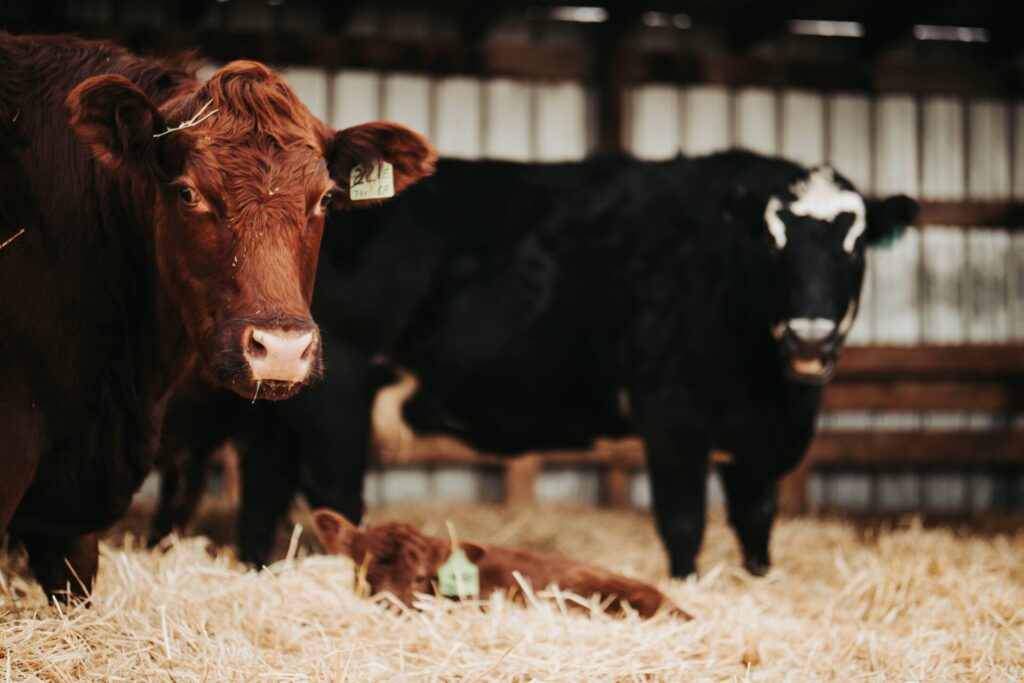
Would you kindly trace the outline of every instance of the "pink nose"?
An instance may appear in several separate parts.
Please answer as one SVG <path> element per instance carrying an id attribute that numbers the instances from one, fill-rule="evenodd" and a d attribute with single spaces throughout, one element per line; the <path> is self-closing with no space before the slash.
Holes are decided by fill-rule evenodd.
<path id="1" fill-rule="evenodd" d="M 313 359 L 314 335 L 312 330 L 288 331 L 248 327 L 243 336 L 244 355 L 250 367 L 253 379 L 259 381 L 277 381 L 295 383 L 304 382 L 308 377 Z"/>

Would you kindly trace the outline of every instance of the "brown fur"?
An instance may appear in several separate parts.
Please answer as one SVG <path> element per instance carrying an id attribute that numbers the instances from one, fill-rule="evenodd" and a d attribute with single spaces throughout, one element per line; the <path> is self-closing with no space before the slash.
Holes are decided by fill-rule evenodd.
<path id="1" fill-rule="evenodd" d="M 341 515 L 331 510 L 321 509 L 313 511 L 316 534 L 327 553 L 351 556 L 359 572 L 364 572 L 372 594 L 389 592 L 410 607 L 416 592 L 431 594 L 436 590 L 439 569 L 451 552 L 451 542 L 425 535 L 409 524 L 393 522 L 359 530 Z M 506 592 L 514 599 L 522 599 L 521 587 L 512 573 L 517 570 L 536 591 L 556 584 L 560 588 L 587 598 L 597 595 L 607 603 L 607 612 L 616 614 L 623 613 L 623 603 L 628 603 L 642 618 L 649 618 L 662 609 L 676 616 L 689 619 L 689 615 L 675 605 L 654 586 L 564 557 L 465 541 L 459 545 L 479 570 L 481 596 L 485 597 L 496 591 Z"/>
<path id="2" fill-rule="evenodd" d="M 60 588 L 64 549 L 87 586 L 95 573 L 95 539 L 87 535 L 117 520 L 150 467 L 167 397 L 180 378 L 194 369 L 213 382 L 250 398 L 287 398 L 299 386 L 255 382 L 243 355 L 244 331 L 250 326 L 312 333 L 310 380 L 320 371 L 317 331 L 309 311 L 324 219 L 323 194 L 333 188 L 336 206 L 345 207 L 348 178 L 331 171 L 381 158 L 394 163 L 397 190 L 430 173 L 435 153 L 421 137 L 399 126 L 379 122 L 336 132 L 313 117 L 282 78 L 255 62 L 233 62 L 200 84 L 193 58 L 154 59 L 139 57 L 115 45 L 63 36 L 14 36 L 0 31 L 0 239 L 24 229 L 23 235 L 0 251 L 0 469 L 0 531 L 10 528 L 27 543 L 31 564 L 50 589 Z M 159 135 L 193 118 L 207 102 L 213 114 L 195 125 Z"/>

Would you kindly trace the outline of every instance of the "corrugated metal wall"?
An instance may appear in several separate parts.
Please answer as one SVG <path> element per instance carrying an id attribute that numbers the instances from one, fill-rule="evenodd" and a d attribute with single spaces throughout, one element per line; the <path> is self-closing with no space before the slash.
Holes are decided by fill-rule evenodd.
<path id="1" fill-rule="evenodd" d="M 641 158 L 658 159 L 681 153 L 698 154 L 739 146 L 812 164 L 829 161 L 868 194 L 907 193 L 926 200 L 1024 200 L 1024 103 L 941 96 L 826 94 L 807 91 L 649 84 L 629 90 L 625 104 L 628 149 Z M 443 156 L 545 161 L 581 159 L 593 147 L 593 98 L 581 83 L 459 77 L 435 78 L 415 74 L 294 68 L 284 72 L 313 112 L 338 127 L 381 118 L 401 122 L 429 136 Z M 896 344 L 1024 341 L 1024 232 L 930 225 L 911 229 L 891 249 L 871 252 L 861 311 L 850 337 L 850 344 Z M 884 508 L 990 509 L 1024 501 L 1024 476 L 1019 472 L 900 472 L 884 474 L 845 472 L 814 475 L 810 502 L 860 510 L 871 504 Z M 372 473 L 367 491 L 372 503 L 438 497 L 492 499 L 500 494 L 500 473 L 442 469 Z M 1006 420 L 1004 416 L 978 414 L 844 413 L 824 415 L 820 428 L 903 429 L 959 427 L 985 429 Z M 598 501 L 599 483 L 595 472 L 554 471 L 542 473 L 537 490 L 538 497 L 589 503 Z M 630 490 L 635 505 L 649 504 L 645 475 L 637 475 Z M 721 499 L 714 484 L 712 499 Z"/>

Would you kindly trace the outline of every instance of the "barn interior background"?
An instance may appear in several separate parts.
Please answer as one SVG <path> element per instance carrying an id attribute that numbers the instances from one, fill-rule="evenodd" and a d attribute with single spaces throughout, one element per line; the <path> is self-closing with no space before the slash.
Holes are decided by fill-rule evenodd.
<path id="1" fill-rule="evenodd" d="M 740 2 L 736 0 L 689 0 L 568 6 L 540 1 L 318 2 L 311 0 L 244 0 L 147 3 L 137 0 L 32 3 L 1 1 L 0 23 L 12 31 L 66 31 L 113 39 L 144 52 L 162 53 L 196 46 L 215 63 L 245 56 L 281 67 L 313 113 L 338 127 L 380 118 L 396 120 L 429 135 L 443 156 L 548 161 L 581 159 L 592 151 L 621 148 L 651 160 L 741 146 L 811 164 L 829 161 L 868 194 L 907 193 L 922 201 L 921 223 L 888 250 L 872 253 L 863 304 L 836 382 L 826 391 L 826 410 L 807 464 L 784 484 L 783 505 L 791 509 L 832 508 L 855 512 L 927 510 L 958 515 L 1024 507 L 1024 129 L 1024 49 L 1010 18 L 1011 2 Z M 377 412 L 382 449 L 366 488 L 371 505 L 426 499 L 493 500 L 503 497 L 644 506 L 650 502 L 640 449 L 634 442 L 600 444 L 594 452 L 534 455 L 506 462 L 473 455 L 457 444 L 438 439 L 410 443 L 397 435 L 385 395 Z"/>

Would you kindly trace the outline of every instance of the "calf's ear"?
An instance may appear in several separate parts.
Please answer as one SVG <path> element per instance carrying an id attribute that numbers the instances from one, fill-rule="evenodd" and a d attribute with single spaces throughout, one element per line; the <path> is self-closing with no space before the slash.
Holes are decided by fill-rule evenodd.
<path id="1" fill-rule="evenodd" d="M 325 154 L 331 176 L 342 190 L 335 203 L 337 208 L 350 208 L 354 206 L 369 206 L 379 203 L 379 198 L 354 201 L 348 197 L 352 170 L 359 165 L 368 170 L 381 161 L 388 162 L 393 168 L 393 187 L 396 195 L 421 179 L 433 173 L 436 153 L 428 141 L 417 133 L 403 126 L 387 122 L 374 122 L 355 126 L 335 132 L 330 140 Z"/>
<path id="2" fill-rule="evenodd" d="M 865 237 L 867 246 L 879 246 L 891 243 L 899 238 L 907 226 L 913 224 L 917 217 L 918 211 L 918 203 L 906 195 L 895 195 L 882 200 L 872 200 L 867 202 L 866 213 L 866 220 L 867 224 Z"/>
<path id="3" fill-rule="evenodd" d="M 314 530 L 320 543 L 329 554 L 352 556 L 354 542 L 361 533 L 355 526 L 338 512 L 324 508 L 315 510 L 311 513 L 315 523 Z"/>
<path id="4" fill-rule="evenodd" d="M 460 545 L 467 557 L 471 562 L 476 563 L 480 561 L 486 553 L 485 548 L 473 542 L 467 541 L 462 541 Z"/>
<path id="5" fill-rule="evenodd" d="M 167 129 L 164 120 L 157 108 L 137 86 L 123 76 L 108 74 L 89 78 L 78 85 L 67 97 L 65 103 L 70 116 L 70 124 L 79 138 L 88 145 L 95 159 L 103 165 L 113 170 L 158 172 L 159 139 L 153 136 Z"/>

